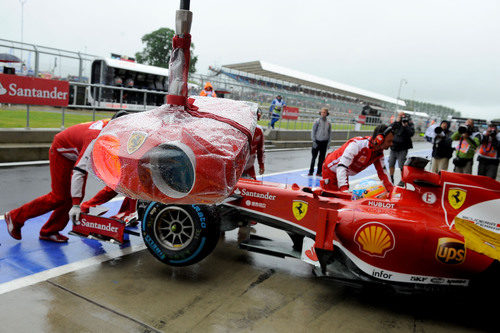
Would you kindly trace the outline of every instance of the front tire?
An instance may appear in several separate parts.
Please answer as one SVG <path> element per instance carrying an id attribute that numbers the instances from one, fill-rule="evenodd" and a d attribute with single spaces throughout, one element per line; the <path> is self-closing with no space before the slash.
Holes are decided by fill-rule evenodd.
<path id="1" fill-rule="evenodd" d="M 166 264 L 173 266 L 185 266 L 193 264 L 203 259 L 212 252 L 216 245 L 219 238 L 220 230 L 220 223 L 217 217 L 215 208 L 211 206 L 199 205 L 167 205 L 156 202 L 151 202 L 145 210 L 142 222 L 142 233 L 144 241 L 148 249 L 157 259 Z"/>

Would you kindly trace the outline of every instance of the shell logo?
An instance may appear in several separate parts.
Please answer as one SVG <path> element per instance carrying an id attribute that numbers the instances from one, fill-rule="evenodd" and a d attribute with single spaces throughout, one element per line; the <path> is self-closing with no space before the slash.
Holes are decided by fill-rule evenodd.
<path id="1" fill-rule="evenodd" d="M 386 253 L 395 248 L 395 237 L 391 230 L 384 224 L 376 222 L 369 222 L 360 227 L 357 231 L 354 238 L 355 242 L 358 244 L 360 251 L 371 256 L 380 257 L 385 257 Z"/>

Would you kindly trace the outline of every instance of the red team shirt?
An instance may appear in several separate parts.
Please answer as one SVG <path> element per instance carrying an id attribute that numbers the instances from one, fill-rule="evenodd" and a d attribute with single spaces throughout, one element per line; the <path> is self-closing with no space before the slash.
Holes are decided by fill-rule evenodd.
<path id="1" fill-rule="evenodd" d="M 327 156 L 324 162 L 322 170 L 323 179 L 328 179 L 328 181 L 322 183 L 322 187 L 328 190 L 339 190 L 343 191 L 349 189 L 349 182 L 348 177 L 355 175 L 368 167 L 369 165 L 374 164 L 376 170 L 379 178 L 383 183 L 387 191 L 391 192 L 393 187 L 385 170 L 384 156 L 382 150 L 374 150 L 373 145 L 371 141 L 371 137 L 356 137 L 349 140 L 339 148 Z"/>

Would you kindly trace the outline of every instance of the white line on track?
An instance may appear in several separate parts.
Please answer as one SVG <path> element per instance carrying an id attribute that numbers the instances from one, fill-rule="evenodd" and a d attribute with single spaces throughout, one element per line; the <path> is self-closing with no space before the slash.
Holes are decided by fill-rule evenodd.
<path id="1" fill-rule="evenodd" d="M 25 287 L 57 277 L 61 275 L 82 269 L 94 265 L 119 257 L 139 251 L 143 250 L 147 247 L 144 245 L 138 245 L 112 251 L 93 257 L 54 268 L 31 275 L 0 284 L 0 295 L 17 289 Z"/>

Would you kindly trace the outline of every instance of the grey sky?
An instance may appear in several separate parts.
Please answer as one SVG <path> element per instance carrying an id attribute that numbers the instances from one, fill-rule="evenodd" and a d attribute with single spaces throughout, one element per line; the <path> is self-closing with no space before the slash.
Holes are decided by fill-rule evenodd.
<path id="1" fill-rule="evenodd" d="M 390 96 L 396 97 L 401 77 L 409 82 L 402 89 L 401 97 L 453 107 L 464 115 L 489 119 L 500 118 L 500 1 L 441 1 L 370 0 L 332 1 L 229 1 L 207 1 L 191 0 L 191 9 L 194 14 L 192 34 L 199 60 L 197 66 L 198 72 L 205 73 L 209 65 L 218 65 L 255 60 L 262 60 Z M 141 1 L 117 0 L 27 0 L 24 9 L 24 41 L 31 43 L 106 56 L 113 52 L 132 56 L 142 48 L 140 39 L 143 35 L 161 27 L 173 27 L 175 12 L 179 4 L 178 0 L 145 0 Z M 21 40 L 21 6 L 18 0 L 1 0 L 0 5 L 1 20 L 0 38 Z"/>

